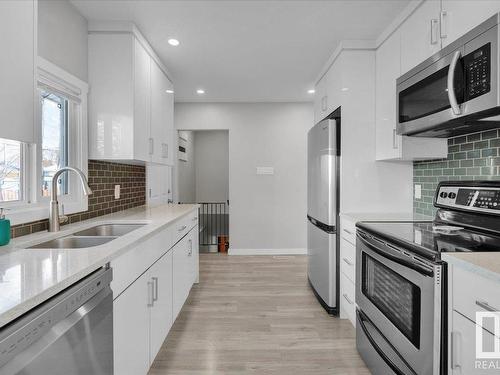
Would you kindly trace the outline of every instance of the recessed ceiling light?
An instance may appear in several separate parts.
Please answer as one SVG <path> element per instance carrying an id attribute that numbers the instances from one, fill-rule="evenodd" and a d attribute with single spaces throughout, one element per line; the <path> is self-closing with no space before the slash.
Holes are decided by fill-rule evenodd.
<path id="1" fill-rule="evenodd" d="M 201 89 L 197 89 L 197 94 L 204 94 L 205 92 L 205 90 Z"/>
<path id="2" fill-rule="evenodd" d="M 341 91 L 345 91 L 344 92 L 349 90 L 349 88 L 345 87 L 344 86 L 341 90 Z"/>
<path id="3" fill-rule="evenodd" d="M 306 92 L 308 92 L 308 94 L 314 94 L 315 93 L 315 89 L 310 89 Z"/>
<path id="4" fill-rule="evenodd" d="M 174 92 L 174 90 L 169 89 L 165 90 L 167 92 L 165 93 L 173 94 Z"/>
<path id="5" fill-rule="evenodd" d="M 173 46 L 178 46 L 180 44 L 179 40 L 172 38 L 168 40 L 168 43 Z"/>

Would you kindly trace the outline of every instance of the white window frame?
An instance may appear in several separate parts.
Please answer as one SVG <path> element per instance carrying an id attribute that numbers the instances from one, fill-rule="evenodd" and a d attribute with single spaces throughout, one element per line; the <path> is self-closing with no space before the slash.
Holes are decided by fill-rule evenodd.
<path id="1" fill-rule="evenodd" d="M 68 165 L 80 169 L 88 176 L 88 152 L 87 109 L 88 84 L 43 58 L 37 57 L 37 71 L 35 93 L 35 124 L 34 128 L 35 144 L 23 145 L 24 181 L 23 201 L 4 202 L 3 206 L 10 209 L 8 215 L 13 225 L 40 220 L 48 218 L 50 197 L 42 197 L 41 180 L 42 169 L 41 164 L 41 103 L 39 99 L 39 88 L 59 94 L 69 99 L 68 114 L 69 137 L 68 142 Z M 88 197 L 83 194 L 79 181 L 73 173 L 68 173 L 69 189 L 68 194 L 59 196 L 58 200 L 60 205 L 64 205 L 64 213 L 69 214 L 88 210 Z M 72 103 L 80 102 L 76 106 Z"/>

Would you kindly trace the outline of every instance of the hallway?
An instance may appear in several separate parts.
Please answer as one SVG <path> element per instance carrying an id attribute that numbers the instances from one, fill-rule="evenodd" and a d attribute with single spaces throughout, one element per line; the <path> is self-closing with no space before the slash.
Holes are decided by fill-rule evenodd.
<path id="1" fill-rule="evenodd" d="M 350 375 L 370 375 L 355 349 L 355 330 L 349 322 L 328 316 L 316 300 L 306 281 L 307 258 L 303 256 L 227 256 L 215 254 L 200 254 L 200 284 L 194 286 L 186 303 L 169 334 L 168 338 L 151 368 L 149 375 L 245 374 Z"/>

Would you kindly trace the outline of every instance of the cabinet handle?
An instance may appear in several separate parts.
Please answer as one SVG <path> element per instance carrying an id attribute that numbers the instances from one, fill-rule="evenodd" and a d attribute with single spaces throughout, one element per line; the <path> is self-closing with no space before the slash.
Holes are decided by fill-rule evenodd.
<path id="1" fill-rule="evenodd" d="M 188 227 L 185 225 L 183 226 L 178 229 L 178 232 L 182 232 L 183 231 Z"/>
<path id="2" fill-rule="evenodd" d="M 192 256 L 193 246 L 193 244 L 192 239 L 189 239 L 189 247 L 188 256 Z"/>
<path id="3" fill-rule="evenodd" d="M 344 299 L 351 305 L 353 305 L 353 301 L 351 301 L 347 295 L 348 294 L 343 294 Z"/>
<path id="4" fill-rule="evenodd" d="M 394 127 L 393 132 L 393 149 L 398 149 L 397 132 L 397 131 Z"/>
<path id="5" fill-rule="evenodd" d="M 321 100 L 321 105 L 322 111 L 326 111 L 327 109 L 327 96 L 323 96 Z"/>
<path id="6" fill-rule="evenodd" d="M 486 302 L 484 301 L 476 300 L 475 304 L 480 307 L 484 309 L 485 310 L 492 312 L 499 312 L 500 310 L 493 307 Z"/>
<path id="7" fill-rule="evenodd" d="M 461 352 L 461 335 L 460 333 L 456 331 L 452 331 L 451 334 L 451 365 L 452 369 L 454 369 L 461 368 L 461 364 L 459 360 L 459 356 Z"/>
<path id="8" fill-rule="evenodd" d="M 343 229 L 343 231 L 344 231 L 350 235 L 352 235 L 354 234 L 350 231 L 346 229 Z"/>
<path id="9" fill-rule="evenodd" d="M 438 19 L 431 19 L 431 43 L 432 45 L 436 45 L 438 42 L 438 29 L 439 23 Z"/>
<path id="10" fill-rule="evenodd" d="M 447 11 L 441 11 L 440 14 L 440 35 L 441 39 L 443 39 L 447 38 L 447 24 L 448 16 Z"/>
<path id="11" fill-rule="evenodd" d="M 344 257 L 343 260 L 347 265 L 352 266 L 355 264 L 353 263 L 348 259 Z"/>
<path id="12" fill-rule="evenodd" d="M 152 277 L 153 285 L 153 298 L 152 296 L 153 303 L 158 300 L 158 277 Z"/>
<path id="13" fill-rule="evenodd" d="M 149 138 L 149 155 L 153 155 L 154 151 L 154 142 L 153 138 Z"/>
<path id="14" fill-rule="evenodd" d="M 191 220 L 193 221 L 197 221 L 198 219 L 198 217 L 195 217 Z"/>
<path id="15" fill-rule="evenodd" d="M 148 288 L 148 302 L 147 306 L 149 307 L 153 307 L 154 305 L 154 294 L 153 289 L 154 287 L 153 282 L 149 281 L 147 282 Z"/>
<path id="16" fill-rule="evenodd" d="M 168 144 L 162 143 L 162 158 L 168 158 Z"/>

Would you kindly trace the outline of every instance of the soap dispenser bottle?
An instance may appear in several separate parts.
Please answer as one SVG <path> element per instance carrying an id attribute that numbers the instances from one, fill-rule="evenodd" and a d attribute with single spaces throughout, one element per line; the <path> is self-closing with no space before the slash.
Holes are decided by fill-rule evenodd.
<path id="1" fill-rule="evenodd" d="M 11 237 L 11 233 L 10 220 L 5 218 L 5 210 L 4 208 L 0 208 L 0 246 L 2 246 L 7 245 L 10 241 Z"/>

